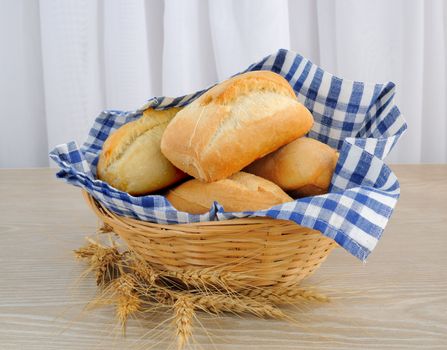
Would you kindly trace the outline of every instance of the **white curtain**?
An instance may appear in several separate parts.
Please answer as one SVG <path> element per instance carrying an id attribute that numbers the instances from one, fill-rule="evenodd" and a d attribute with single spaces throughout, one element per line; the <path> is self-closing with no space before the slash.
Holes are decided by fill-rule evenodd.
<path id="1" fill-rule="evenodd" d="M 0 108 L 1 112 L 0 167 L 23 167 L 48 166 L 48 152 L 54 145 L 72 140 L 83 142 L 95 116 L 104 108 L 125 110 L 138 108 L 150 97 L 163 95 L 176 96 L 191 92 L 223 79 L 280 48 L 292 49 L 311 59 L 325 69 L 344 78 L 374 82 L 394 81 L 397 85 L 397 101 L 409 125 L 409 131 L 389 158 L 389 162 L 447 162 L 447 86 L 446 48 L 447 44 L 447 4 L 440 0 L 336 0 L 150 0 L 1 0 L 0 5 Z"/>

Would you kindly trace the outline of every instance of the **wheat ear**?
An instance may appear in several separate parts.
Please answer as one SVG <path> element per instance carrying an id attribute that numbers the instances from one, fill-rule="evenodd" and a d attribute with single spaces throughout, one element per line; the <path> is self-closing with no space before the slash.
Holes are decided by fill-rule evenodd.
<path id="1" fill-rule="evenodd" d="M 112 282 L 111 286 L 117 294 L 116 301 L 116 315 L 118 320 L 122 326 L 123 334 L 125 334 L 128 317 L 133 314 L 140 310 L 141 306 L 141 301 L 138 294 L 136 290 L 136 283 L 135 278 L 132 274 L 126 273 L 119 277 L 119 278 Z"/>
<path id="2" fill-rule="evenodd" d="M 91 270 L 95 271 L 96 277 L 96 282 L 98 286 L 103 286 L 108 282 L 118 277 L 121 271 L 121 264 L 124 254 L 120 253 L 115 245 L 108 247 L 103 246 L 91 239 L 88 239 L 89 243 L 83 247 L 74 251 L 75 257 L 79 259 L 88 260 Z"/>
<path id="3" fill-rule="evenodd" d="M 255 289 L 241 291 L 240 293 L 245 296 L 252 298 L 260 302 L 268 301 L 277 305 L 284 304 L 291 304 L 296 303 L 300 301 L 309 301 L 328 302 L 329 298 L 326 296 L 313 290 L 309 289 L 308 290 L 300 288 L 294 287 L 288 287 L 290 288 L 274 289 L 263 289 L 259 288 Z"/>
<path id="4" fill-rule="evenodd" d="M 186 344 L 187 344 L 192 333 L 192 323 L 194 316 L 194 306 L 192 302 L 189 297 L 184 295 L 180 295 L 177 299 L 173 305 L 173 307 L 175 314 L 174 320 L 175 320 L 177 339 L 177 345 L 178 349 L 183 349 Z"/>

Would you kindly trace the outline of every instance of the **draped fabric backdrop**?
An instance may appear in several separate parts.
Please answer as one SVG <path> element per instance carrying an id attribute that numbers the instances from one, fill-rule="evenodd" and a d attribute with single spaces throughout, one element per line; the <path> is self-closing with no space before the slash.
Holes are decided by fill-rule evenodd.
<path id="1" fill-rule="evenodd" d="M 337 1 L 291 0 L 66 0 L 1 0 L 0 5 L 0 106 L 1 112 L 0 167 L 31 167 L 49 165 L 47 150 L 58 144 L 73 140 L 83 142 L 94 118 L 103 109 L 136 109 L 152 96 L 176 96 L 195 91 L 244 69 L 251 63 L 281 48 L 291 49 L 309 58 L 326 70 L 344 78 L 375 82 L 394 81 L 397 85 L 397 101 L 409 125 L 409 131 L 389 158 L 389 162 L 447 162 L 447 86 L 446 46 L 447 42 L 447 4 L 440 0 L 341 0 Z"/>

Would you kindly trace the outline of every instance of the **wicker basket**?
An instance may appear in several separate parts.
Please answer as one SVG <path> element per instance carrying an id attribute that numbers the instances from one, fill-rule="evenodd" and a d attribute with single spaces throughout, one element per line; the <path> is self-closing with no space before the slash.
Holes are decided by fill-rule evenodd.
<path id="1" fill-rule="evenodd" d="M 238 273 L 239 276 L 245 276 L 237 282 L 240 288 L 266 287 L 277 288 L 287 287 L 296 284 L 316 270 L 336 245 L 333 240 L 324 236 L 318 231 L 300 226 L 290 221 L 262 217 L 184 224 L 173 224 L 167 225 L 152 223 L 120 216 L 107 209 L 83 190 L 86 201 L 101 221 L 110 226 L 113 232 L 119 235 L 133 251 L 150 264 L 169 271 L 194 270 L 220 267 L 226 271 Z"/>

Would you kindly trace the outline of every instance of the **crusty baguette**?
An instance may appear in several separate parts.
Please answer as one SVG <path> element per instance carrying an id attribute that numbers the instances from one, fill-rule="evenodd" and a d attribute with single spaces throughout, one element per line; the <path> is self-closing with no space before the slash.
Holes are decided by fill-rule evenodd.
<path id="1" fill-rule="evenodd" d="M 313 123 L 312 115 L 297 99 L 291 87 L 283 77 L 270 71 L 257 71 L 239 75 L 217 85 L 179 112 L 166 129 L 162 138 L 161 145 L 162 152 L 174 165 L 198 179 L 208 182 L 224 179 L 240 170 L 255 160 L 304 135 L 309 131 Z"/>
<path id="2" fill-rule="evenodd" d="M 244 171 L 263 177 L 275 183 L 294 197 L 300 197 L 323 194 L 327 192 L 338 158 L 338 153 L 328 145 L 310 138 L 302 137 L 282 147 L 276 151 L 258 160 L 247 167 Z"/>
<path id="3" fill-rule="evenodd" d="M 133 195 L 143 195 L 161 189 L 174 183 L 181 179 L 187 177 L 185 173 L 174 167 L 162 154 L 160 148 L 160 141 L 165 128 L 180 108 L 173 108 L 162 111 L 157 111 L 150 108 L 143 112 L 143 116 L 135 121 L 125 124 L 108 137 L 104 144 L 98 161 L 97 172 L 98 178 L 108 183 L 119 190 L 127 192 Z"/>
<path id="4" fill-rule="evenodd" d="M 169 191 L 166 197 L 176 209 L 194 214 L 199 214 L 207 212 L 215 200 L 223 206 L 226 211 L 242 211 L 266 209 L 278 204 L 294 200 L 290 197 L 276 185 L 269 181 L 251 174 L 239 172 L 228 178 L 210 183 L 202 182 L 196 179 L 190 180 Z"/>

